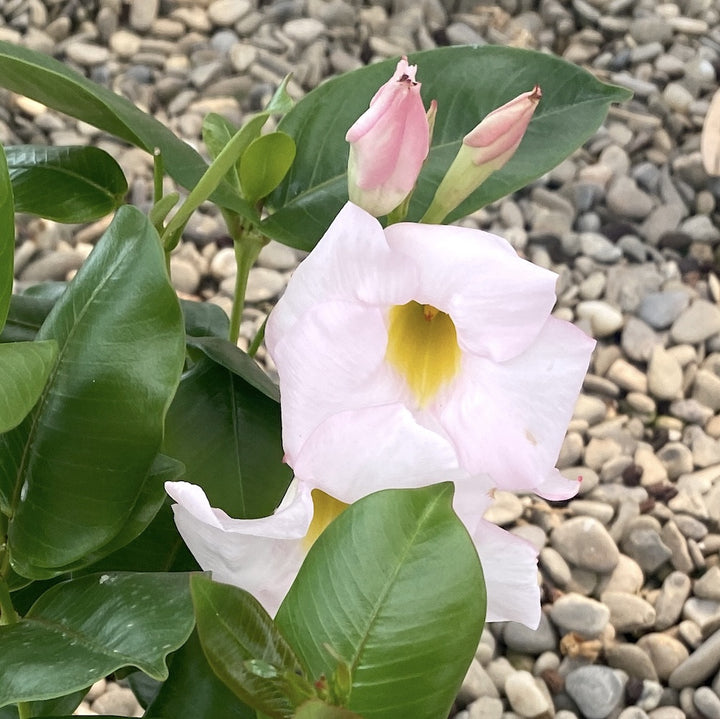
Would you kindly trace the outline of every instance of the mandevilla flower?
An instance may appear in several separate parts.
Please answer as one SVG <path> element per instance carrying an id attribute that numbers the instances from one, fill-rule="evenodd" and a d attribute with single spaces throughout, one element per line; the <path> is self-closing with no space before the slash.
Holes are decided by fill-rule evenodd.
<path id="1" fill-rule="evenodd" d="M 399 222 L 383 230 L 377 219 L 348 202 L 309 257 L 298 268 L 268 321 L 266 340 L 280 377 L 284 449 L 297 479 L 274 516 L 255 520 L 235 520 L 211 506 L 201 489 L 185 483 L 168 483 L 178 528 L 199 563 L 221 581 L 236 584 L 255 594 L 270 612 L 276 611 L 314 539 L 344 506 L 382 488 L 416 487 L 451 479 L 455 485 L 454 508 L 475 542 L 486 577 L 489 621 L 513 620 L 537 627 L 540 607 L 533 546 L 482 519 L 496 489 L 533 491 L 551 500 L 572 497 L 579 482 L 563 478 L 554 466 L 594 344 L 581 330 L 550 315 L 555 299 L 555 274 L 520 259 L 507 242 L 489 233 L 463 228 Z"/>
<path id="2" fill-rule="evenodd" d="M 348 171 L 348 189 L 350 200 L 375 216 L 385 215 L 397 207 L 413 189 L 423 163 L 429 151 L 430 133 L 429 124 L 420 94 L 421 84 L 415 81 L 417 66 L 409 65 L 404 56 L 398 63 L 392 78 L 379 89 L 371 101 L 369 109 L 353 124 L 346 134 L 346 139 L 350 144 Z"/>
<path id="3" fill-rule="evenodd" d="M 464 137 L 461 147 L 437 190 L 430 207 L 423 218 L 423 222 L 440 222 L 494 172 L 502 168 L 517 150 L 542 95 L 540 87 L 536 85 L 532 91 L 526 92 L 491 112 L 469 133 Z"/>
<path id="4" fill-rule="evenodd" d="M 569 498 L 577 492 L 577 482 L 564 479 L 554 467 L 595 342 L 573 325 L 549 315 L 555 302 L 555 274 L 521 259 L 505 240 L 480 230 L 399 222 L 384 229 L 371 215 L 348 202 L 308 258 L 299 266 L 268 321 L 266 343 L 279 372 L 285 457 L 297 476 L 346 503 L 379 489 L 454 479 L 461 495 L 465 483 L 478 476 L 488 477 L 486 489 L 527 490 L 551 499 Z"/>
<path id="5" fill-rule="evenodd" d="M 184 482 L 166 482 L 167 493 L 178 503 L 173 505 L 176 525 L 185 542 L 202 568 L 212 572 L 215 580 L 241 587 L 254 595 L 272 616 L 276 613 L 311 546 L 328 524 L 345 508 L 345 504 L 301 481 L 294 480 L 276 513 L 268 517 L 246 520 L 230 518 L 225 512 L 211 507 L 201 487 Z M 491 501 L 488 494 L 466 507 L 464 520 L 473 537 L 482 563 L 487 590 L 487 621 L 516 620 L 536 628 L 540 617 L 539 589 L 536 580 L 536 551 L 529 543 L 480 518 Z"/>

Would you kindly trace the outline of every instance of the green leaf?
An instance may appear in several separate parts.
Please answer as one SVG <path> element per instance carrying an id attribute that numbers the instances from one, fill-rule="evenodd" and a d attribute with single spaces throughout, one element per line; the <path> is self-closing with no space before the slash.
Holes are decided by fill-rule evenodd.
<path id="1" fill-rule="evenodd" d="M 206 146 L 211 157 L 215 159 L 231 139 L 238 129 L 228 120 L 222 116 L 216 113 L 209 113 L 204 117 L 202 127 L 202 139 Z M 231 185 L 239 192 L 240 186 L 237 171 L 237 167 L 233 166 L 227 173 L 226 178 Z"/>
<path id="2" fill-rule="evenodd" d="M 16 211 L 31 213 L 60 222 L 71 223 L 89 222 L 101 218 L 117 209 L 122 203 L 128 189 L 127 182 L 119 165 L 108 153 L 96 147 L 73 146 L 62 147 L 22 145 L 6 147 L 6 152 L 10 176 L 12 180 Z"/>
<path id="3" fill-rule="evenodd" d="M 185 354 L 182 318 L 176 295 L 169 282 L 157 233 L 138 209 L 121 207 L 102 239 L 46 319 L 37 339 L 57 341 L 58 357 L 39 402 L 21 425 L 0 437 L 0 505 L 11 518 L 8 541 L 13 569 L 30 578 L 45 578 L 105 546 L 119 534 L 131 518 L 162 439 L 164 417 L 179 380 Z"/>
<path id="4" fill-rule="evenodd" d="M 601 83 L 588 72 L 549 54 L 497 46 L 458 46 L 440 48 L 414 54 L 409 60 L 417 66 L 425 106 L 437 98 L 438 108 L 430 153 L 411 203 L 408 220 L 417 221 L 421 217 L 461 143 L 462 137 L 475 127 L 486 114 L 538 83 L 544 94 L 522 144 L 513 159 L 501 170 L 493 175 L 446 220 L 459 218 L 528 184 L 559 163 L 592 135 L 604 118 L 611 103 L 628 99 L 629 91 Z M 263 222 L 262 230 L 281 242 L 310 251 L 347 199 L 347 161 L 349 149 L 344 137 L 348 129 L 367 108 L 374 93 L 391 76 L 396 64 L 395 59 L 368 66 L 332 79 L 307 94 L 283 119 L 277 128 L 293 136 L 299 151 L 295 162 L 279 188 L 268 198 L 267 207 L 277 210 Z"/>
<path id="5" fill-rule="evenodd" d="M 282 81 L 273 95 L 264 112 L 270 114 L 285 114 L 292 109 L 294 102 L 287 91 L 287 87 L 292 75 L 287 75 Z"/>
<path id="6" fill-rule="evenodd" d="M 288 696 L 288 677 L 302 681 L 302 667 L 288 644 L 276 629 L 269 615 L 249 593 L 239 588 L 214 582 L 206 576 L 196 575 L 190 581 L 199 638 L 208 662 L 216 674 L 240 699 L 273 719 L 289 719 L 293 716 L 294 704 Z M 304 687 L 307 698 L 314 694 L 311 686 L 306 681 Z"/>
<path id="7" fill-rule="evenodd" d="M 13 283 L 13 269 L 15 236 L 13 191 L 9 176 L 6 156 L 1 145 L 0 148 L 0 331 L 3 330 L 8 312 Z"/>
<path id="8" fill-rule="evenodd" d="M 283 461 L 280 414 L 276 387 L 253 360 L 226 339 L 210 338 L 189 338 L 189 347 L 202 351 L 198 360 L 183 377 L 167 416 L 163 451 L 185 463 L 189 480 L 203 487 L 213 506 L 220 507 L 231 516 L 239 518 L 268 516 L 279 503 L 291 480 L 291 471 Z"/>
<path id="9" fill-rule="evenodd" d="M 61 714 L 66 716 L 68 712 L 73 712 L 80 704 L 90 687 L 86 687 L 78 691 L 64 696 L 42 701 L 30 702 L 30 717 L 54 717 L 57 719 Z M 13 704 L 0 709 L 0 719 L 18 719 L 17 707 Z M 70 719 L 75 719 L 75 717 L 70 717 Z"/>
<path id="10" fill-rule="evenodd" d="M 445 483 L 418 489 L 381 491 L 354 503 L 330 524 L 312 547 L 278 613 L 276 624 L 314 678 L 331 675 L 339 657 L 348 664 L 352 678 L 349 709 L 369 719 L 395 719 L 399 717 L 430 719 L 447 716 L 479 641 L 485 614 L 484 578 L 472 540 L 452 509 L 453 485 Z"/>
<path id="11" fill-rule="evenodd" d="M 221 338 L 227 338 L 229 329 L 229 319 L 226 313 L 217 304 L 187 300 L 181 300 L 180 302 L 184 318 L 186 334 L 197 337 L 206 336 L 213 336 Z"/>
<path id="12" fill-rule="evenodd" d="M 207 168 L 203 159 L 190 145 L 173 134 L 164 124 L 137 108 L 132 102 L 89 80 L 53 58 L 6 42 L 0 42 L 0 86 L 38 101 L 49 107 L 92 125 L 151 153 L 156 148 L 160 149 L 166 172 L 182 186 L 189 189 L 194 187 Z M 255 211 L 225 182 L 215 192 L 212 199 L 220 205 L 251 219 L 257 218 Z"/>
<path id="13" fill-rule="evenodd" d="M 154 678 L 165 679 L 168 675 L 164 657 L 185 643 L 193 627 L 193 618 L 187 574 L 109 573 L 84 577 L 55 585 L 37 601 L 25 618 L 13 625 L 0 627 L 0 644 L 3 660 L 0 664 L 0 705 L 59 697 L 83 688 L 123 666 L 135 666 Z"/>
<path id="14" fill-rule="evenodd" d="M 19 424 L 30 411 L 38 399 L 44 387 L 57 355 L 57 343 L 51 340 L 38 342 L 21 342 L 0 345 L 0 433 L 8 431 Z"/>
<path id="15" fill-rule="evenodd" d="M 188 641 L 175 653 L 169 657 L 170 676 L 161 687 L 158 694 L 145 713 L 145 719 L 255 719 L 255 711 L 239 700 L 213 672 L 204 655 L 197 634 L 194 630 Z"/>
<path id="16" fill-rule="evenodd" d="M 0 343 L 33 341 L 39 329 L 57 300 L 42 296 L 38 296 L 27 294 L 11 296 L 7 321 L 0 336 Z"/>
<path id="17" fill-rule="evenodd" d="M 239 169 L 239 178 L 244 197 L 252 204 L 265 197 L 278 186 L 287 173 L 293 163 L 296 152 L 294 140 L 284 132 L 272 132 L 257 138 L 249 145 L 240 158 Z"/>
<path id="18" fill-rule="evenodd" d="M 295 714 L 295 719 L 363 719 L 361 716 L 347 709 L 326 704 L 319 699 L 315 699 L 307 702 L 298 708 Z"/>

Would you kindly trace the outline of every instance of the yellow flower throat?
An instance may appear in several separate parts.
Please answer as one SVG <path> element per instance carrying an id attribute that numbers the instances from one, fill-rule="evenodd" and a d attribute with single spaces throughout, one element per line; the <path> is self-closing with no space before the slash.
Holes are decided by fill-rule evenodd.
<path id="1" fill-rule="evenodd" d="M 388 341 L 385 358 L 404 378 L 422 408 L 435 397 L 439 390 L 456 376 L 460 367 L 461 351 L 457 341 L 456 328 L 450 316 L 432 306 L 412 301 L 405 304 L 392 307 L 389 314 Z"/>

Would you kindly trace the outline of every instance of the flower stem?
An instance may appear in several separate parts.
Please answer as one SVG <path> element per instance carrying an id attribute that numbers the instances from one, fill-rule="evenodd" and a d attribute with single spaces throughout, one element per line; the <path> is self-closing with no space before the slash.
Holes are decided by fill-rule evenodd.
<path id="1" fill-rule="evenodd" d="M 248 280 L 250 270 L 255 262 L 263 246 L 267 243 L 267 239 L 251 229 L 245 231 L 238 237 L 234 239 L 234 247 L 237 269 L 234 296 L 230 322 L 229 339 L 233 344 L 237 344 L 244 306 Z"/>

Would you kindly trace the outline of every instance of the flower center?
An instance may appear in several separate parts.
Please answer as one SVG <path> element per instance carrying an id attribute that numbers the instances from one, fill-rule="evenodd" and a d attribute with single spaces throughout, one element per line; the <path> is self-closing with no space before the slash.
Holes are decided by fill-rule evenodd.
<path id="1" fill-rule="evenodd" d="M 342 513 L 349 505 L 340 501 L 318 489 L 313 489 L 311 493 L 314 508 L 312 521 L 303 540 L 303 546 L 306 552 L 310 549 L 320 535 L 334 519 Z"/>
<path id="2" fill-rule="evenodd" d="M 406 304 L 394 306 L 390 310 L 386 359 L 402 374 L 421 407 L 427 406 L 441 388 L 455 377 L 460 367 L 461 351 L 457 341 L 456 328 L 450 316 L 434 307 L 413 301 Z"/>

